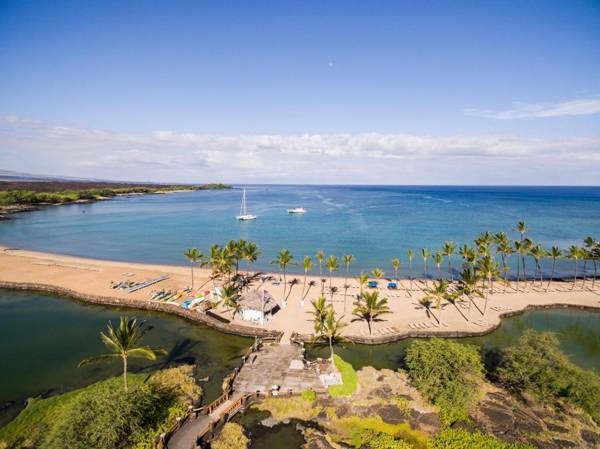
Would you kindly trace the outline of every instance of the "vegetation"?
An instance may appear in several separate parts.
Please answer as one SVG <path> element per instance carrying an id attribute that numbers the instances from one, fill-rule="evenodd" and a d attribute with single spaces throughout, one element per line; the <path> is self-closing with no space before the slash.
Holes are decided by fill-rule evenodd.
<path id="1" fill-rule="evenodd" d="M 445 428 L 430 442 L 429 449 L 535 449 L 535 447 L 528 444 L 518 443 L 510 443 L 502 441 L 490 435 L 479 432 L 471 433 L 463 429 L 457 428 Z"/>
<path id="2" fill-rule="evenodd" d="M 540 333 L 530 330 L 521 336 L 517 344 L 505 350 L 503 354 L 503 361 L 495 373 L 499 381 L 509 389 L 520 394 L 531 394 L 543 403 L 554 404 L 564 401 L 580 407 L 589 414 L 596 423 L 600 424 L 600 375 L 590 370 L 585 370 L 573 364 L 560 350 L 558 341 L 552 333 Z"/>
<path id="3" fill-rule="evenodd" d="M 387 304 L 389 299 L 385 298 L 379 298 L 378 291 L 364 293 L 354 304 L 355 307 L 352 313 L 356 318 L 352 321 L 359 320 L 364 320 L 367 324 L 370 336 L 372 332 L 372 323 L 376 321 L 381 321 L 380 316 L 391 313 L 391 312 Z"/>
<path id="4" fill-rule="evenodd" d="M 71 449 L 113 449 L 117 448 L 148 449 L 154 448 L 156 435 L 166 430 L 173 423 L 174 418 L 185 413 L 188 405 L 199 398 L 201 391 L 192 378 L 192 366 L 186 366 L 161 371 L 150 377 L 146 374 L 134 374 L 130 376 L 130 389 L 125 393 L 118 378 L 113 378 L 93 384 L 85 388 L 45 399 L 30 399 L 26 408 L 12 421 L 0 430 L 0 447 L 3 443 L 7 449 L 27 448 L 50 449 L 62 449 L 67 447 Z"/>
<path id="5" fill-rule="evenodd" d="M 350 363 L 346 362 L 338 355 L 333 356 L 334 363 L 341 375 L 343 384 L 339 385 L 335 385 L 329 386 L 328 390 L 330 395 L 335 397 L 344 396 L 351 396 L 356 391 L 357 385 L 357 376 L 356 372 Z"/>
<path id="6" fill-rule="evenodd" d="M 342 331 L 348 324 L 342 321 L 343 317 L 337 318 L 334 310 L 330 305 L 325 312 L 324 319 L 320 324 L 316 321 L 317 317 L 315 317 L 315 329 L 317 332 L 317 341 L 324 341 L 328 343 L 330 350 L 332 365 L 334 362 L 334 352 L 333 345 L 338 342 L 347 340 L 342 335 Z"/>
<path id="7" fill-rule="evenodd" d="M 243 427 L 239 424 L 231 422 L 227 422 L 224 426 L 216 438 L 211 441 L 211 449 L 245 449 L 249 447 L 250 439 L 245 435 Z"/>
<path id="8" fill-rule="evenodd" d="M 119 327 L 115 330 L 111 322 L 107 324 L 108 335 L 102 332 L 100 333 L 102 341 L 111 351 L 111 353 L 101 355 L 88 358 L 80 362 L 79 367 L 92 363 L 111 361 L 117 358 L 121 358 L 123 363 L 123 379 L 125 392 L 128 391 L 127 375 L 128 363 L 128 358 L 144 358 L 150 360 L 154 360 L 160 355 L 166 355 L 167 353 L 164 349 L 156 348 L 151 348 L 147 346 L 140 347 L 136 347 L 148 330 L 143 322 L 138 323 L 137 318 L 121 317 Z"/>
<path id="9" fill-rule="evenodd" d="M 191 248 L 184 252 L 184 256 L 190 264 L 191 270 L 191 285 L 192 291 L 194 288 L 194 265 L 198 264 L 202 264 L 205 258 L 203 254 L 196 248 Z"/>
<path id="10" fill-rule="evenodd" d="M 71 182 L 5 183 L 0 182 L 0 206 L 25 205 L 61 204 L 83 200 L 88 201 L 98 200 L 119 195 L 130 194 L 143 194 L 175 191 L 184 189 L 195 190 L 207 190 L 228 189 L 232 187 L 224 184 L 209 184 L 201 186 L 175 185 L 160 185 L 144 184 L 140 185 L 126 184 Z"/>
<path id="11" fill-rule="evenodd" d="M 443 339 L 434 338 L 427 341 L 415 341 L 407 350 L 405 359 L 410 379 L 416 388 L 431 402 L 440 407 L 442 421 L 447 424 L 467 419 L 469 407 L 474 403 L 478 384 L 483 380 L 483 366 L 478 348 L 471 345 L 466 345 Z"/>
<path id="12" fill-rule="evenodd" d="M 303 399 L 309 402 L 314 402 L 312 401 L 316 400 L 316 392 L 312 390 L 306 390 L 302 392 L 302 395 L 301 395 Z"/>

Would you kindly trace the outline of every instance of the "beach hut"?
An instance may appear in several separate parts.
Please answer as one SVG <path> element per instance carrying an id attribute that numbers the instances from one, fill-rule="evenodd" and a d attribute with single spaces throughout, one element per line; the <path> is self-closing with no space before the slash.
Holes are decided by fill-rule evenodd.
<path id="1" fill-rule="evenodd" d="M 254 289 L 243 294 L 240 300 L 240 316 L 243 320 L 252 322 L 263 325 L 267 322 L 270 317 L 279 310 L 279 306 L 270 294 L 265 289 Z"/>

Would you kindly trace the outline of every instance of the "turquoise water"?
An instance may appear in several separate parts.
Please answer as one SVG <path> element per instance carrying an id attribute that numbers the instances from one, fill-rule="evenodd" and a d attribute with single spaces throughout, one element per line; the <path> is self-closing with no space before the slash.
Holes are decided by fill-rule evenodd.
<path id="1" fill-rule="evenodd" d="M 407 273 L 406 251 L 410 247 L 418 254 L 422 246 L 437 250 L 446 239 L 464 244 L 483 231 L 505 231 L 518 238 L 513 226 L 519 220 L 525 220 L 531 229 L 530 237 L 544 244 L 564 247 L 581 241 L 587 234 L 600 238 L 600 187 L 388 187 L 366 186 L 249 186 L 247 190 L 249 210 L 259 218 L 252 222 L 237 222 L 234 217 L 238 212 L 241 196 L 241 190 L 211 191 L 127 197 L 91 204 L 51 207 L 35 212 L 16 215 L 15 219 L 0 223 L 0 245 L 108 259 L 184 264 L 182 252 L 192 245 L 207 251 L 210 244 L 240 238 L 257 242 L 263 253 L 256 266 L 260 269 L 274 269 L 269 263 L 281 248 L 289 248 L 298 260 L 321 249 L 330 254 L 355 254 L 356 261 L 351 268 L 352 273 L 381 266 L 390 273 L 389 260 L 397 256 L 403 260 L 403 274 Z M 308 209 L 308 214 L 291 216 L 286 213 L 286 208 L 301 205 Z M 565 274 L 572 273 L 572 263 L 564 261 L 559 264 Z M 421 258 L 415 258 L 415 274 L 422 274 Z"/>

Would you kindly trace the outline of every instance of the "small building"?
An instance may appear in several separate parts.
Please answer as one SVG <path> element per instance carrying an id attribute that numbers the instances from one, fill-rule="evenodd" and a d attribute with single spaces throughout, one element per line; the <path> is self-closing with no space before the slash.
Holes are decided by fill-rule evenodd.
<path id="1" fill-rule="evenodd" d="M 267 322 L 270 317 L 279 310 L 279 305 L 267 291 L 263 289 L 253 289 L 243 294 L 240 300 L 240 317 L 244 320 L 263 325 Z"/>

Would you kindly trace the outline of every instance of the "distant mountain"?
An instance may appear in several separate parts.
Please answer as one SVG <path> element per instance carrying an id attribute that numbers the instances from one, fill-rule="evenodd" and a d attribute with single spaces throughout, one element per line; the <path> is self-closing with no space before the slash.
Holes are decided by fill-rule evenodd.
<path id="1" fill-rule="evenodd" d="M 105 181 L 97 179 L 82 178 L 61 176 L 43 175 L 12 171 L 0 169 L 0 181 L 20 181 L 37 182 L 60 181 L 83 181 L 106 182 L 115 182 L 113 181 Z"/>

